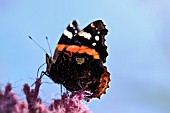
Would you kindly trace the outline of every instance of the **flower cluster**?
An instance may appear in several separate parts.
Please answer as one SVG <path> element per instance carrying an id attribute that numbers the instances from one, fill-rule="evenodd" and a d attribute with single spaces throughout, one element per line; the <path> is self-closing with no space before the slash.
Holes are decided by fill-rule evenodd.
<path id="1" fill-rule="evenodd" d="M 41 80 L 39 79 L 37 79 L 35 83 L 35 88 L 33 89 L 32 90 L 28 84 L 26 84 L 24 85 L 23 90 L 26 97 L 26 101 L 24 100 L 19 101 L 17 96 L 16 93 L 12 92 L 12 88 L 11 84 L 8 83 L 6 86 L 4 91 L 2 90 L 0 90 L 0 113 L 92 113 L 82 101 L 85 97 L 87 93 L 87 91 L 79 91 L 73 92 L 69 97 L 65 92 L 62 96 L 61 99 L 54 99 L 53 101 L 48 107 L 43 104 L 41 98 L 38 97 L 39 91 L 41 84 Z"/>
<path id="2" fill-rule="evenodd" d="M 26 113 L 26 111 L 28 111 L 27 103 L 24 101 L 20 101 L 19 102 L 18 97 L 13 91 L 12 93 L 12 88 L 11 84 L 8 83 L 6 86 L 4 91 L 0 90 L 0 113 Z"/>

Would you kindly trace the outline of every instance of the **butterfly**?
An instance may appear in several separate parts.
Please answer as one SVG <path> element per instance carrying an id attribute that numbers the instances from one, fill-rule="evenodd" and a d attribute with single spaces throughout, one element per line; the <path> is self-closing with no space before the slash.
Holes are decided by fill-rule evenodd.
<path id="1" fill-rule="evenodd" d="M 93 94 L 88 98 L 100 98 L 102 94 L 106 94 L 106 90 L 109 86 L 110 78 L 110 73 L 109 73 L 107 68 L 104 64 L 108 55 L 107 48 L 106 43 L 105 45 L 106 40 L 106 36 L 108 32 L 108 30 L 104 24 L 105 23 L 101 20 L 97 20 L 91 23 L 84 28 L 85 29 L 80 30 L 78 22 L 74 19 L 67 27 L 64 31 L 64 32 L 60 38 L 55 50 L 54 53 L 53 57 L 50 57 L 47 53 L 46 56 L 46 62 L 47 66 L 46 71 L 46 75 L 50 78 L 56 83 L 63 85 L 66 89 L 72 92 L 82 90 L 89 91 Z"/>

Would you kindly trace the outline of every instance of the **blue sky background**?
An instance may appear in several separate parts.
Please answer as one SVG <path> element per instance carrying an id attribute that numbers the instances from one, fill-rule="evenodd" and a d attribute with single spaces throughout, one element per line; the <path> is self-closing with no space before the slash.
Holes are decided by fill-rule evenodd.
<path id="1" fill-rule="evenodd" d="M 106 64 L 111 74 L 111 80 L 110 87 L 107 91 L 107 94 L 102 96 L 101 100 L 95 99 L 86 105 L 95 113 L 170 113 L 170 33 L 170 0 L 106 0 L 108 1 L 100 0 L 86 0 L 82 1 L 74 0 L 70 1 L 66 0 L 59 1 L 55 0 L 24 0 L 0 0 L 0 79 L 1 86 L 4 86 L 8 82 L 13 83 L 15 92 L 16 90 L 21 98 L 25 98 L 21 90 L 24 83 L 28 83 L 31 85 L 34 81 L 39 66 L 45 62 L 45 53 L 31 41 L 28 37 L 30 35 L 49 52 L 45 38 L 47 35 L 53 52 L 58 41 L 66 26 L 71 20 L 76 19 L 79 21 L 81 29 L 96 19 L 100 19 L 104 20 L 109 30 L 109 33 L 107 37 L 107 43 L 109 52 L 109 56 Z M 47 104 L 51 101 L 51 97 L 60 97 L 60 93 L 59 85 L 44 83 L 41 88 L 41 96 Z M 51 79 L 44 77 L 43 81 L 52 83 Z M 41 70 L 45 70 L 44 66 Z"/>

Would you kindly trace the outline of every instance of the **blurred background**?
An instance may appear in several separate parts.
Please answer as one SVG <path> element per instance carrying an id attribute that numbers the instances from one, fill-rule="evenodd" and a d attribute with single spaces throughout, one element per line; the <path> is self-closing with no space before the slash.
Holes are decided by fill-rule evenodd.
<path id="1" fill-rule="evenodd" d="M 91 22 L 98 19 L 102 19 L 106 24 L 109 30 L 109 33 L 107 37 L 107 43 L 109 52 L 109 56 L 105 65 L 107 66 L 111 74 L 111 78 L 110 87 L 100 100 L 95 99 L 86 105 L 95 113 L 170 113 L 170 0 L 109 0 L 105 1 L 101 0 L 88 0 L 82 1 L 74 0 L 70 1 L 66 0 L 59 1 L 55 0 L 47 0 L 49 1 L 41 0 L 0 0 L 0 87 L 3 88 L 6 83 L 9 82 L 13 84 L 14 89 L 20 96 L 20 98 L 24 98 L 22 90 L 23 84 L 26 83 L 32 84 L 35 80 L 38 67 L 45 62 L 45 53 L 27 37 L 30 36 L 36 40 L 45 50 L 49 52 L 45 37 L 48 36 L 52 51 L 54 51 L 57 43 L 66 26 L 74 19 L 78 20 L 82 29 Z M 48 77 L 44 77 L 40 95 L 43 99 L 44 103 L 49 103 L 52 98 L 60 98 L 60 86 L 52 82 Z M 41 69 L 45 71 L 45 66 Z"/>

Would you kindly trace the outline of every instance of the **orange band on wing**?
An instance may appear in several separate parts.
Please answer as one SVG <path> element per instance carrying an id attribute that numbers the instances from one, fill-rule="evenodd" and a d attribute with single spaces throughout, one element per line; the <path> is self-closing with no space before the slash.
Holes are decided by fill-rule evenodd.
<path id="1" fill-rule="evenodd" d="M 99 55 L 93 55 L 94 59 L 100 59 Z"/>
<path id="2" fill-rule="evenodd" d="M 79 52 L 77 51 L 81 48 L 78 46 L 74 45 L 70 45 L 69 48 L 68 46 L 66 50 L 74 53 Z"/>
<path id="3" fill-rule="evenodd" d="M 64 44 L 57 44 L 57 47 L 56 47 L 58 51 L 61 51 L 68 45 Z"/>
<path id="4" fill-rule="evenodd" d="M 82 46 L 81 45 L 80 50 L 84 50 L 88 48 L 87 46 Z"/>
<path id="5" fill-rule="evenodd" d="M 68 46 L 66 50 L 72 53 L 74 53 L 79 52 L 77 53 L 81 54 L 85 53 L 94 57 L 94 59 L 100 59 L 99 53 L 95 51 L 95 49 L 90 48 L 86 46 L 80 46 L 80 47 L 76 45 L 72 45 Z"/>

